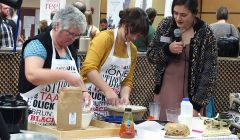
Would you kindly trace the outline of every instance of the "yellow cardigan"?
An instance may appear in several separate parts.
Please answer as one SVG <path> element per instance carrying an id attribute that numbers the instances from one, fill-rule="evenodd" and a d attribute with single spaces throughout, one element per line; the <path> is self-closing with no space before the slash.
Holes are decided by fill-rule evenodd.
<path id="1" fill-rule="evenodd" d="M 85 83 L 88 82 L 86 76 L 87 78 L 87 73 L 93 70 L 101 71 L 100 70 L 101 66 L 104 64 L 112 48 L 114 41 L 114 32 L 111 30 L 107 30 L 97 34 L 90 43 L 90 46 L 86 56 L 85 60 L 82 65 L 81 73 L 84 81 Z M 137 50 L 136 46 L 131 43 L 130 48 L 131 46 L 131 66 L 130 71 L 126 78 L 124 80 L 121 85 L 123 86 L 127 86 L 132 87 L 133 85 L 133 78 L 134 70 L 136 65 L 137 57 Z M 115 56 L 122 58 L 127 58 L 128 56 L 127 52 L 127 48 L 125 44 L 121 44 L 119 40 L 121 39 L 117 39 L 115 43 L 114 57 Z"/>

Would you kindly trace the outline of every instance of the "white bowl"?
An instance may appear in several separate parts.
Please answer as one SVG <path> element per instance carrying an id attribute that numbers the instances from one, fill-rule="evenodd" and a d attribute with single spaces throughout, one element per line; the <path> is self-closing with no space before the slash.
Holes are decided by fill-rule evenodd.
<path id="1" fill-rule="evenodd" d="M 82 113 L 82 117 L 81 128 L 87 128 L 89 125 L 92 119 L 94 112 L 91 111 L 91 112 Z"/>

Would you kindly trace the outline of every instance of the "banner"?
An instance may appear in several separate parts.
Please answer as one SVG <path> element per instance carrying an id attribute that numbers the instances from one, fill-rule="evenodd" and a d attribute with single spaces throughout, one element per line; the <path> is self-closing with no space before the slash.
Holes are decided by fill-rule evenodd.
<path id="1" fill-rule="evenodd" d="M 125 1 L 130 1 L 128 0 L 107 0 L 107 19 L 109 26 L 109 28 L 113 28 L 117 27 L 120 19 L 119 16 L 119 12 L 124 9 L 123 7 L 125 4 L 124 5 Z"/>
<path id="2" fill-rule="evenodd" d="M 152 0 L 135 0 L 135 7 L 138 7 L 144 10 L 145 12 L 146 10 L 147 9 L 152 7 Z"/>
<path id="3" fill-rule="evenodd" d="M 60 8 L 64 8 L 66 4 L 66 0 L 41 0 L 40 3 L 40 20 L 39 18 L 40 22 L 42 20 L 47 20 L 48 22 L 49 25 L 51 22 L 50 15 L 52 11 L 58 11 Z"/>

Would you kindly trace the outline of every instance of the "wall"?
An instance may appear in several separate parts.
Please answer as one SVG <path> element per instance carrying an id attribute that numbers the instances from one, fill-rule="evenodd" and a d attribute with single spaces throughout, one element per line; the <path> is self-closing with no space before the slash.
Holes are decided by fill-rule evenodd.
<path id="1" fill-rule="evenodd" d="M 40 0 L 23 0 L 22 7 L 35 8 L 39 8 L 40 6 Z"/>

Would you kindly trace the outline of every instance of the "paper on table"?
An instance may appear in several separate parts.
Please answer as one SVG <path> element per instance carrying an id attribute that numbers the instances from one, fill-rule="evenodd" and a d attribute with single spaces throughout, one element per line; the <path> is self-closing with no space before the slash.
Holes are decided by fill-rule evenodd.
<path id="1" fill-rule="evenodd" d="M 136 138 L 139 139 L 160 139 L 158 138 L 163 139 L 164 137 L 165 131 L 161 130 L 165 127 L 163 126 L 157 122 L 153 121 L 146 121 L 144 122 L 139 124 L 135 126 L 135 127 L 137 131 Z"/>
<path id="2" fill-rule="evenodd" d="M 140 129 L 142 129 L 155 132 L 159 132 L 159 130 L 161 130 L 165 127 L 157 122 L 153 121 L 146 121 L 144 122 L 139 124 L 135 126 L 137 130 Z"/>

